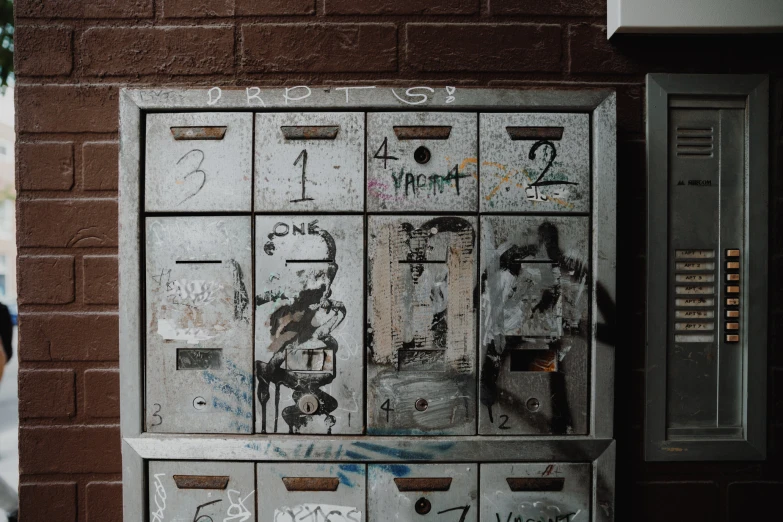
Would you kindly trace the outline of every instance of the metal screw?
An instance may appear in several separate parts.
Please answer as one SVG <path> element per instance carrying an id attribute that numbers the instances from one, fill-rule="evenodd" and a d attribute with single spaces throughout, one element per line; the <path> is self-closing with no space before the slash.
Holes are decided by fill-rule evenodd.
<path id="1" fill-rule="evenodd" d="M 311 415 L 316 413 L 319 407 L 319 401 L 315 396 L 311 394 L 307 394 L 302 396 L 299 400 L 297 405 L 302 412 L 308 415 Z"/>
<path id="2" fill-rule="evenodd" d="M 431 158 L 431 152 L 425 146 L 419 146 L 414 152 L 414 158 L 417 163 L 421 164 L 425 164 L 429 162 Z"/>
<path id="3" fill-rule="evenodd" d="M 193 399 L 193 405 L 196 410 L 202 410 L 207 406 L 207 402 L 206 401 L 203 397 L 199 396 Z"/>
<path id="4" fill-rule="evenodd" d="M 540 407 L 540 401 L 536 398 L 531 398 L 526 402 L 526 406 L 529 411 L 534 412 L 538 411 Z"/>
<path id="5" fill-rule="evenodd" d="M 431 510 L 431 504 L 429 500 L 423 497 L 415 502 L 415 510 L 418 514 L 423 515 L 428 514 Z"/>
<path id="6" fill-rule="evenodd" d="M 420 398 L 415 402 L 415 409 L 422 412 L 427 410 L 428 408 L 428 402 L 426 399 Z"/>

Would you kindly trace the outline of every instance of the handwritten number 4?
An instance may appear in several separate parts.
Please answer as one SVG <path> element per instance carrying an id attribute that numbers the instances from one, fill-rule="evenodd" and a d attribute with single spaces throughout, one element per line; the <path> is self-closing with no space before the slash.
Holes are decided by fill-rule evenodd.
<path id="1" fill-rule="evenodd" d="M 386 412 L 386 422 L 390 422 L 389 421 L 390 412 L 395 411 L 390 405 L 390 400 L 388 399 L 382 404 L 381 409 L 382 410 Z"/>
<path id="2" fill-rule="evenodd" d="M 380 147 L 375 153 L 373 157 L 384 161 L 384 169 L 388 168 L 387 167 L 387 160 L 398 160 L 398 157 L 390 156 L 388 154 L 388 137 L 385 137 Z M 380 151 L 383 150 L 383 155 L 379 156 Z"/>

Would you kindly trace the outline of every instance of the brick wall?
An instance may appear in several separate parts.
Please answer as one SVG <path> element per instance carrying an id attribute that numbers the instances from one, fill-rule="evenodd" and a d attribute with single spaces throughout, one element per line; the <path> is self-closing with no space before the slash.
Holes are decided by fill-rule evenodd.
<path id="1" fill-rule="evenodd" d="M 20 404 L 21 514 L 25 522 L 50 521 L 106 522 L 121 519 L 121 469 L 118 409 L 117 224 L 117 172 L 118 90 L 121 86 L 190 85 L 414 84 L 472 86 L 514 86 L 534 89 L 610 87 L 618 92 L 618 252 L 617 419 L 618 458 L 617 521 L 745 521 L 783 496 L 783 308 L 781 289 L 783 266 L 783 140 L 783 36 L 618 36 L 607 43 L 603 0 L 16 0 L 16 38 L 18 159 L 17 164 L 20 319 Z M 766 463 L 646 464 L 641 458 L 644 344 L 645 194 L 644 127 L 644 75 L 649 72 L 771 73 L 771 189 L 769 456 Z"/>

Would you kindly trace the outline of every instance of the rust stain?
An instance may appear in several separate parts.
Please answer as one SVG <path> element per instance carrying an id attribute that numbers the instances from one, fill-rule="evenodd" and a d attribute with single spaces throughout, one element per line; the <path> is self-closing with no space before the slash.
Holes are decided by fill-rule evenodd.
<path id="1" fill-rule="evenodd" d="M 506 129 L 512 141 L 523 140 L 561 140 L 563 135 L 564 127 L 545 127 L 507 126 Z"/>
<path id="2" fill-rule="evenodd" d="M 675 452 L 679 453 L 680 452 L 684 452 L 689 451 L 685 448 L 677 447 L 662 447 L 661 449 L 664 451 L 671 452 Z"/>
<path id="3" fill-rule="evenodd" d="M 340 127 L 336 125 L 328 125 L 324 126 L 281 126 L 281 130 L 286 140 L 334 140 L 338 134 Z"/>
<path id="4" fill-rule="evenodd" d="M 197 127 L 171 127 L 170 129 L 175 140 L 222 140 L 226 134 L 227 126 L 211 126 Z"/>
<path id="5" fill-rule="evenodd" d="M 289 491 L 301 492 L 324 491 L 336 491 L 339 485 L 339 479 L 332 477 L 283 477 L 282 480 L 288 492 Z"/>
<path id="6" fill-rule="evenodd" d="M 549 478 L 527 477 L 508 477 L 506 480 L 512 492 L 531 491 L 535 492 L 548 491 L 563 491 L 565 478 Z"/>
<path id="7" fill-rule="evenodd" d="M 449 491 L 452 482 L 452 478 L 434 478 L 428 477 L 426 478 L 395 478 L 394 481 L 397 487 L 400 492 L 415 492 L 438 491 Z"/>
<path id="8" fill-rule="evenodd" d="M 445 140 L 449 138 L 452 126 L 394 126 L 393 129 L 398 140 Z"/>
<path id="9" fill-rule="evenodd" d="M 173 478 L 178 489 L 202 489 L 225 490 L 227 487 L 230 477 L 226 476 L 191 475 L 190 475 L 173 475 Z"/>

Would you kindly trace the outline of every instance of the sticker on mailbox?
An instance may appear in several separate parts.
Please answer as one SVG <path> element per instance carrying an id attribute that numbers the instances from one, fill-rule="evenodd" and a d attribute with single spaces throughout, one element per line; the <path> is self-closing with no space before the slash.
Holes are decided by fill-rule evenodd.
<path id="1" fill-rule="evenodd" d="M 256 429 L 262 433 L 358 434 L 363 432 L 363 356 L 362 352 L 364 235 L 362 216 L 279 215 L 256 217 L 256 351 L 255 374 L 257 382 Z"/>
<path id="2" fill-rule="evenodd" d="M 252 288 L 251 273 L 251 223 L 249 217 L 205 217 L 166 217 L 148 218 L 146 222 L 146 305 L 147 309 L 146 392 L 146 429 L 151 432 L 198 433 L 250 433 L 252 429 L 252 344 L 250 292 Z"/>
<path id="3" fill-rule="evenodd" d="M 367 188 L 368 210 L 376 211 L 477 211 L 477 117 L 475 113 L 367 113 Z"/>
<path id="4" fill-rule="evenodd" d="M 589 221 L 587 217 L 486 216 L 482 216 L 480 371 L 479 433 L 499 435 L 512 434 L 583 434 L 587 432 L 587 381 L 590 329 L 587 322 L 590 299 L 589 276 Z"/>
<path id="5" fill-rule="evenodd" d="M 529 212 L 587 212 L 590 208 L 590 137 L 589 114 L 524 113 L 520 114 L 480 114 L 481 165 L 481 187 L 480 204 L 482 212 L 524 211 Z"/>
<path id="6" fill-rule="evenodd" d="M 283 211 L 298 212 L 321 211 L 364 211 L 364 171 L 362 159 L 364 152 L 364 115 L 360 113 L 263 113 L 256 115 L 255 190 L 255 208 L 259 211 Z"/>
<path id="7" fill-rule="evenodd" d="M 475 434 L 475 318 L 474 295 L 476 279 L 476 221 L 475 217 L 369 216 L 369 279 L 367 343 L 368 347 L 368 431 L 374 434 L 454 434 Z"/>

